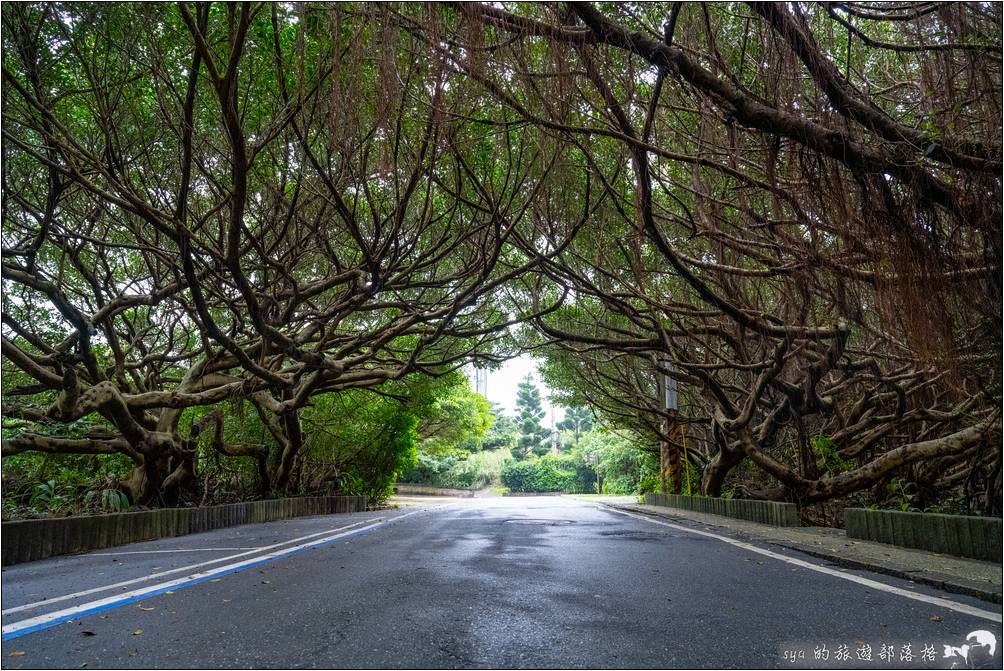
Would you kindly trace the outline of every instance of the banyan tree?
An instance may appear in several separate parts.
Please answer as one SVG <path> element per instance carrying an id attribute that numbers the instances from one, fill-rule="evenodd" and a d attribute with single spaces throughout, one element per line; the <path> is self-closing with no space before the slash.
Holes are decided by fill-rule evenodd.
<path id="1" fill-rule="evenodd" d="M 297 413 L 319 392 L 372 387 L 415 371 L 433 374 L 530 345 L 606 418 L 678 451 L 665 420 L 680 421 L 702 491 L 812 503 L 851 496 L 880 497 L 890 483 L 909 483 L 921 505 L 957 499 L 965 509 L 1001 513 L 1001 6 L 990 3 L 668 3 L 239 4 L 117 5 L 29 4 L 5 6 L 3 18 L 3 277 L 4 455 L 27 450 L 127 454 L 137 465 L 129 492 L 147 501 L 192 483 L 199 440 L 224 455 L 255 460 L 268 488 L 286 487 L 303 438 Z M 269 445 L 231 444 L 221 438 L 226 412 L 204 412 L 196 422 L 181 422 L 187 408 L 211 409 L 235 399 L 253 403 L 273 437 Z M 656 387 L 666 374 L 681 384 L 679 413 L 669 416 Z"/>

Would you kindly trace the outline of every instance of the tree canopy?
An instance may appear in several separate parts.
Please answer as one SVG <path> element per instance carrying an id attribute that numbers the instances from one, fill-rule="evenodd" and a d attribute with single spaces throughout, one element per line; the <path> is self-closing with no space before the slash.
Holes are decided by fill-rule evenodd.
<path id="1" fill-rule="evenodd" d="M 441 377 L 473 360 L 486 365 L 529 347 L 545 356 L 545 379 L 563 381 L 562 403 L 591 406 L 608 421 L 657 443 L 668 419 L 683 421 L 702 492 L 717 495 L 731 481 L 746 495 L 810 503 L 880 489 L 895 478 L 913 481 L 928 501 L 955 496 L 968 508 L 1001 512 L 1001 6 L 990 3 L 730 3 L 188 4 L 13 3 L 3 6 L 3 453 L 123 454 L 135 469 L 123 486 L 134 501 L 170 500 L 197 481 L 199 449 L 254 463 L 265 491 L 295 489 L 309 440 L 305 419 L 331 394 L 398 395 L 407 376 Z M 230 440 L 228 404 L 254 410 L 269 438 Z M 682 382 L 679 418 L 668 415 L 656 388 L 662 374 Z"/>

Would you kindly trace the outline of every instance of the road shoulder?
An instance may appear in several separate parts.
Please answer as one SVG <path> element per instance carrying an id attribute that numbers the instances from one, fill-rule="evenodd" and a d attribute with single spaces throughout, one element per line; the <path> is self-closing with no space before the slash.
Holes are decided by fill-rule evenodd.
<path id="1" fill-rule="evenodd" d="M 996 604 L 1002 604 L 1004 573 L 1001 564 L 956 557 L 847 538 L 842 530 L 818 527 L 777 527 L 741 520 L 671 508 L 618 501 L 596 501 L 597 505 L 670 520 L 680 525 L 714 529 L 718 533 L 724 532 L 741 540 L 764 543 L 798 551 L 847 568 L 876 572 L 934 587 L 948 592 L 970 596 Z"/>

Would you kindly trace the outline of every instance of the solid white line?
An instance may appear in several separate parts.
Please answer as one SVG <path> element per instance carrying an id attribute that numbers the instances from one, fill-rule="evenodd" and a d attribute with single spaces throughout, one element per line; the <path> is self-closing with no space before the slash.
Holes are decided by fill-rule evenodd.
<path id="1" fill-rule="evenodd" d="M 270 550 L 290 544 L 324 535 L 346 530 L 374 520 L 382 520 L 386 518 L 380 517 L 360 521 L 352 524 L 307 535 L 233 555 L 214 559 L 111 584 L 51 598 L 10 608 L 0 611 L 0 615 L 6 615 L 33 609 L 50 604 L 74 599 L 114 589 L 121 588 L 166 576 Z M 426 509 L 420 509 L 390 518 L 386 523 L 392 523 L 404 518 L 421 512 Z M 89 556 L 94 553 L 80 556 Z"/>
<path id="2" fill-rule="evenodd" d="M 217 575 L 233 573 L 245 568 L 288 556 L 318 545 L 329 543 L 340 538 L 357 534 L 392 523 L 427 510 L 421 509 L 393 517 L 386 521 L 383 517 L 366 520 L 340 528 L 348 530 L 264 555 L 259 555 L 231 564 L 112 596 L 2 626 L 3 641 L 68 621 L 76 617 L 98 612 L 140 600 L 147 596 L 156 596 L 172 589 L 206 581 Z M 366 522 L 372 523 L 358 528 L 352 528 Z M 293 541 L 287 541 L 270 547 L 288 544 Z M 313 534 L 302 538 L 310 538 L 319 534 Z M 57 599 L 51 599 L 43 603 L 51 603 Z M 217 563 L 219 560 L 202 564 Z"/>
<path id="3" fill-rule="evenodd" d="M 188 548 L 182 549 L 160 550 L 127 551 L 119 552 L 92 552 L 87 554 L 87 556 L 117 556 L 128 555 L 151 554 L 171 554 L 189 552 L 211 552 L 226 551 L 249 550 L 260 550 L 260 547 L 224 547 L 222 548 Z"/>
<path id="4" fill-rule="evenodd" d="M 16 622 L 2 627 L 2 633 L 5 638 L 27 629 L 33 629 L 57 620 L 64 620 L 75 615 L 109 608 L 124 602 L 135 601 L 145 596 L 163 592 L 192 582 L 202 582 L 217 575 L 235 572 L 250 565 L 255 565 L 298 552 L 317 545 L 323 544 L 379 526 L 384 526 L 381 517 L 372 524 L 318 539 L 263 555 L 260 555 L 241 561 L 130 591 Z"/>
<path id="5" fill-rule="evenodd" d="M 6 615 L 31 609 L 50 604 L 82 597 L 97 593 L 128 586 L 181 572 L 189 571 L 202 567 L 274 549 L 286 545 L 349 529 L 374 520 L 370 519 L 357 522 L 346 526 L 334 528 L 247 551 L 194 564 L 155 573 L 103 586 L 76 592 L 10 608 L 0 611 L 0 615 Z"/>
<path id="6" fill-rule="evenodd" d="M 786 562 L 790 564 L 836 577 L 874 589 L 938 606 L 998 623 L 1002 622 L 1002 613 L 985 610 L 972 606 L 945 599 L 911 591 L 848 573 L 780 554 L 728 537 L 671 523 L 653 519 L 647 516 L 605 506 L 612 511 L 634 518 L 686 532 L 716 539 L 740 548 Z"/>

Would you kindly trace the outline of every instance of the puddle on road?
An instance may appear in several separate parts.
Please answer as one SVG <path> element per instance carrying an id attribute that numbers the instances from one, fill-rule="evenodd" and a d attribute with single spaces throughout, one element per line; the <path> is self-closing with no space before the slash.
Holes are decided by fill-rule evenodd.
<path id="1" fill-rule="evenodd" d="M 505 519 L 504 523 L 511 524 L 533 525 L 544 526 L 557 526 L 574 524 L 575 522 L 571 520 L 534 519 L 530 518 Z"/>

